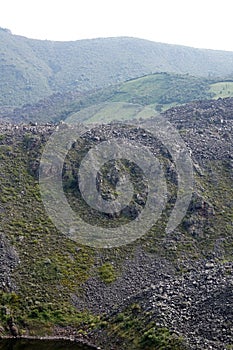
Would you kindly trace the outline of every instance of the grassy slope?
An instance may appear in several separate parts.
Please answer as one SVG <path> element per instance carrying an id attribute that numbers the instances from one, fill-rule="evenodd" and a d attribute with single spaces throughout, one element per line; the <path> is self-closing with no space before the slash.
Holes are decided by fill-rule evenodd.
<path id="1" fill-rule="evenodd" d="M 1 193 L 0 200 L 2 209 L 1 214 L 1 229 L 15 247 L 20 257 L 21 262 L 14 274 L 18 287 L 17 295 L 3 292 L 0 293 L 1 308 L 1 318 L 4 323 L 8 317 L 4 310 L 10 310 L 10 314 L 14 316 L 23 333 L 30 327 L 32 334 L 43 334 L 50 331 L 50 327 L 54 322 L 66 325 L 76 325 L 84 322 L 91 323 L 94 319 L 86 313 L 79 314 L 70 304 L 70 292 L 75 290 L 87 278 L 89 268 L 93 264 L 92 251 L 84 247 L 78 249 L 75 243 L 66 239 L 57 232 L 47 216 L 40 198 L 38 183 L 29 169 L 32 160 L 36 161 L 38 148 L 33 150 L 34 158 L 29 149 L 39 141 L 31 135 L 27 134 L 23 138 L 16 135 L 12 138 L 5 135 L 1 143 L 0 149 L 1 165 Z"/>
<path id="2" fill-rule="evenodd" d="M 70 110 L 66 116 L 69 122 L 95 122 L 93 123 L 109 122 L 113 120 L 127 120 L 151 117 L 157 113 L 163 111 L 163 112 L 172 107 L 187 103 L 192 101 L 203 100 L 211 98 L 215 99 L 229 97 L 233 97 L 233 85 L 232 81 L 226 81 L 223 79 L 210 79 L 194 77 L 189 75 L 184 75 L 168 73 L 157 73 L 130 80 L 110 89 L 104 89 L 99 91 L 95 94 L 91 93 L 77 103 L 74 102 Z M 71 110 L 77 108 L 81 110 L 76 113 L 72 113 Z M 90 107 L 91 104 L 95 107 Z"/>
<path id="3" fill-rule="evenodd" d="M 127 81 L 113 86 L 84 93 L 80 93 L 73 91 L 69 93 L 54 95 L 31 106 L 26 106 L 20 109 L 15 109 L 13 113 L 9 113 L 7 116 L 15 122 L 27 122 L 31 121 L 41 123 L 51 121 L 56 121 L 67 119 L 71 122 L 108 122 L 114 120 L 122 120 L 138 118 L 147 118 L 161 111 L 165 111 L 171 107 L 192 101 L 213 98 L 215 99 L 232 95 L 232 82 L 219 79 L 212 80 L 208 79 L 195 77 L 188 75 L 183 75 L 168 73 L 156 73 Z"/>
<path id="4" fill-rule="evenodd" d="M 233 97 L 233 82 L 231 81 L 222 81 L 218 82 L 217 82 L 210 85 L 210 92 L 214 95 L 213 98 L 220 98 Z"/>

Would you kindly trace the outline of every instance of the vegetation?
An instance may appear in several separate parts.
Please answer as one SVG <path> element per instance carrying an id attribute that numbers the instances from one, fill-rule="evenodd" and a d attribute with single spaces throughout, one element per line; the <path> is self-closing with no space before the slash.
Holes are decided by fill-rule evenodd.
<path id="1" fill-rule="evenodd" d="M 102 281 L 106 283 L 111 283 L 115 281 L 116 277 L 116 275 L 114 267 L 110 263 L 106 263 L 100 267 L 99 268 L 99 274 Z"/>
<path id="2" fill-rule="evenodd" d="M 214 83 L 210 85 L 210 93 L 212 93 L 214 98 L 218 98 L 233 97 L 233 80 L 231 81 L 222 81 Z"/>
<path id="3" fill-rule="evenodd" d="M 93 316 L 87 312 L 77 312 L 77 310 L 69 304 L 64 302 L 58 305 L 53 302 L 47 302 L 36 300 L 36 301 L 28 297 L 24 301 L 24 298 L 14 293 L 8 293 L 0 292 L 0 303 L 1 307 L 0 312 L 0 321 L 3 325 L 7 325 L 8 321 L 13 318 L 19 329 L 20 334 L 23 335 L 30 332 L 30 335 L 44 336 L 45 334 L 49 335 L 52 334 L 54 324 L 63 327 L 68 326 L 78 328 L 84 332 L 89 331 L 94 327 L 98 326 L 100 319 L 98 316 Z"/>
<path id="4" fill-rule="evenodd" d="M 159 74 L 150 75 L 140 78 L 131 80 L 123 84 L 119 89 L 116 95 L 110 100 L 115 101 L 122 101 L 134 103 L 138 103 L 144 105 L 158 104 L 165 105 L 169 105 L 173 103 L 180 104 L 200 99 L 207 99 L 211 96 L 208 92 L 208 79 L 198 78 L 188 75 L 182 75 L 163 73 L 157 73 Z"/>

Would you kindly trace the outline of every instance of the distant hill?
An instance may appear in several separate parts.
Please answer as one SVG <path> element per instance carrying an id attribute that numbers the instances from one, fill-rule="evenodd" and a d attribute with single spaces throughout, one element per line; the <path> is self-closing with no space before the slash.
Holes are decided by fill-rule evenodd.
<path id="1" fill-rule="evenodd" d="M 233 97 L 233 80 L 210 79 L 199 77 L 194 77 L 187 74 L 183 75 L 170 73 L 155 73 L 104 88 L 95 89 L 88 92 L 79 92 L 75 90 L 67 93 L 60 93 L 54 94 L 34 104 L 27 104 L 20 108 L 16 108 L 7 112 L 0 108 L 0 117 L 15 123 L 26 122 L 24 123 L 35 122 L 39 123 L 56 122 L 67 119 L 71 122 L 108 122 L 114 120 L 122 120 L 138 118 L 146 118 L 175 106 L 198 100 L 215 99 L 222 97 Z"/>
<path id="2" fill-rule="evenodd" d="M 115 84 L 129 79 L 156 72 L 162 72 L 187 73 L 199 76 L 225 76 L 233 73 L 233 52 L 207 50 L 152 42 L 146 40 L 126 37 L 84 40 L 69 42 L 59 42 L 36 40 L 14 35 L 8 30 L 1 28 L 0 33 L 0 106 L 5 108 L 11 106 L 17 107 L 27 103 L 34 103 L 40 99 L 55 93 L 73 90 L 81 92 Z"/>

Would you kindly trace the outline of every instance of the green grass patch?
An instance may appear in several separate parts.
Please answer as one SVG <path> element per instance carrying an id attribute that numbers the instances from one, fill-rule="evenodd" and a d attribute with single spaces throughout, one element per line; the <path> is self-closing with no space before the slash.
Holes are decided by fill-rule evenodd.
<path id="1" fill-rule="evenodd" d="M 221 81 L 223 82 L 218 82 L 210 85 L 210 93 L 213 94 L 213 98 L 216 99 L 220 98 L 233 97 L 233 82 L 229 81 Z"/>
<path id="2" fill-rule="evenodd" d="M 100 277 L 102 281 L 108 284 L 111 283 L 115 281 L 117 276 L 116 277 L 116 272 L 112 264 L 110 263 L 105 263 L 100 267 L 98 268 L 98 272 Z"/>

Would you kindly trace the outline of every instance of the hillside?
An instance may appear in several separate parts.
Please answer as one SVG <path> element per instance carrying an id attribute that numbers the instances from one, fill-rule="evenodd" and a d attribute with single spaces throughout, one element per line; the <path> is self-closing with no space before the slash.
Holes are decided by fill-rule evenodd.
<path id="1" fill-rule="evenodd" d="M 233 79 L 211 79 L 171 73 L 156 73 L 133 79 L 105 88 L 84 92 L 71 91 L 67 93 L 57 93 L 34 104 L 27 104 L 21 108 L 17 108 L 8 111 L 0 110 L 0 118 L 16 123 L 27 123 L 32 122 L 36 123 L 57 122 L 64 120 L 71 122 L 109 122 L 113 120 L 126 120 L 142 118 L 147 118 L 156 113 L 167 110 L 173 106 L 184 104 L 192 101 L 205 100 L 211 98 L 215 99 L 233 96 Z"/>
<path id="2" fill-rule="evenodd" d="M 68 42 L 58 42 L 35 40 L 13 35 L 7 30 L 0 28 L 0 106 L 5 107 L 13 106 L 17 107 L 27 103 L 35 102 L 54 93 L 73 90 L 84 91 L 106 86 L 144 75 L 160 71 L 179 73 L 187 73 L 199 76 L 224 76 L 232 74 L 233 58 L 233 52 L 207 50 L 152 42 L 145 40 L 125 37 L 87 40 Z"/>
<path id="3" fill-rule="evenodd" d="M 232 216 L 233 181 L 232 174 L 232 156 L 233 98 L 194 102 L 187 105 L 173 108 L 163 114 L 179 131 L 192 157 L 195 179 L 192 199 L 185 217 L 173 233 L 167 234 L 165 228 L 168 218 L 177 198 L 177 172 L 175 163 L 165 146 L 150 133 L 139 127 L 117 123 L 101 125 L 86 132 L 82 139 L 73 144 L 63 167 L 63 187 L 70 206 L 88 223 L 98 227 L 121 225 L 133 220 L 144 207 L 148 186 L 139 169 L 132 164 L 123 161 L 118 164 L 109 163 L 101 171 L 98 185 L 104 198 L 115 198 L 117 178 L 120 170 L 129 173 L 135 189 L 133 200 L 129 207 L 118 215 L 108 215 L 89 208 L 82 198 L 77 185 L 77 170 L 82 159 L 88 150 L 102 141 L 117 139 L 137 143 L 148 148 L 162 163 L 167 185 L 166 207 L 157 223 L 142 237 L 129 244 L 113 248 L 92 248 L 75 242 L 57 230 L 46 212 L 41 198 L 38 180 L 38 169 L 41 156 L 46 141 L 57 126 L 51 125 L 23 125 L 1 124 L 0 147 L 1 166 L 0 199 L 1 244 L 0 249 L 0 280 L 1 288 L 0 333 L 9 335 L 9 317 L 13 318 L 22 335 L 63 334 L 89 340 L 107 350 L 146 349 L 194 349 L 207 350 L 211 348 L 217 350 L 232 348 L 233 331 L 232 254 L 233 245 Z M 60 127 L 71 132 L 73 127 L 62 123 Z M 56 173 L 56 169 L 51 168 L 49 174 Z M 54 210 L 59 209 L 59 203 Z"/>

